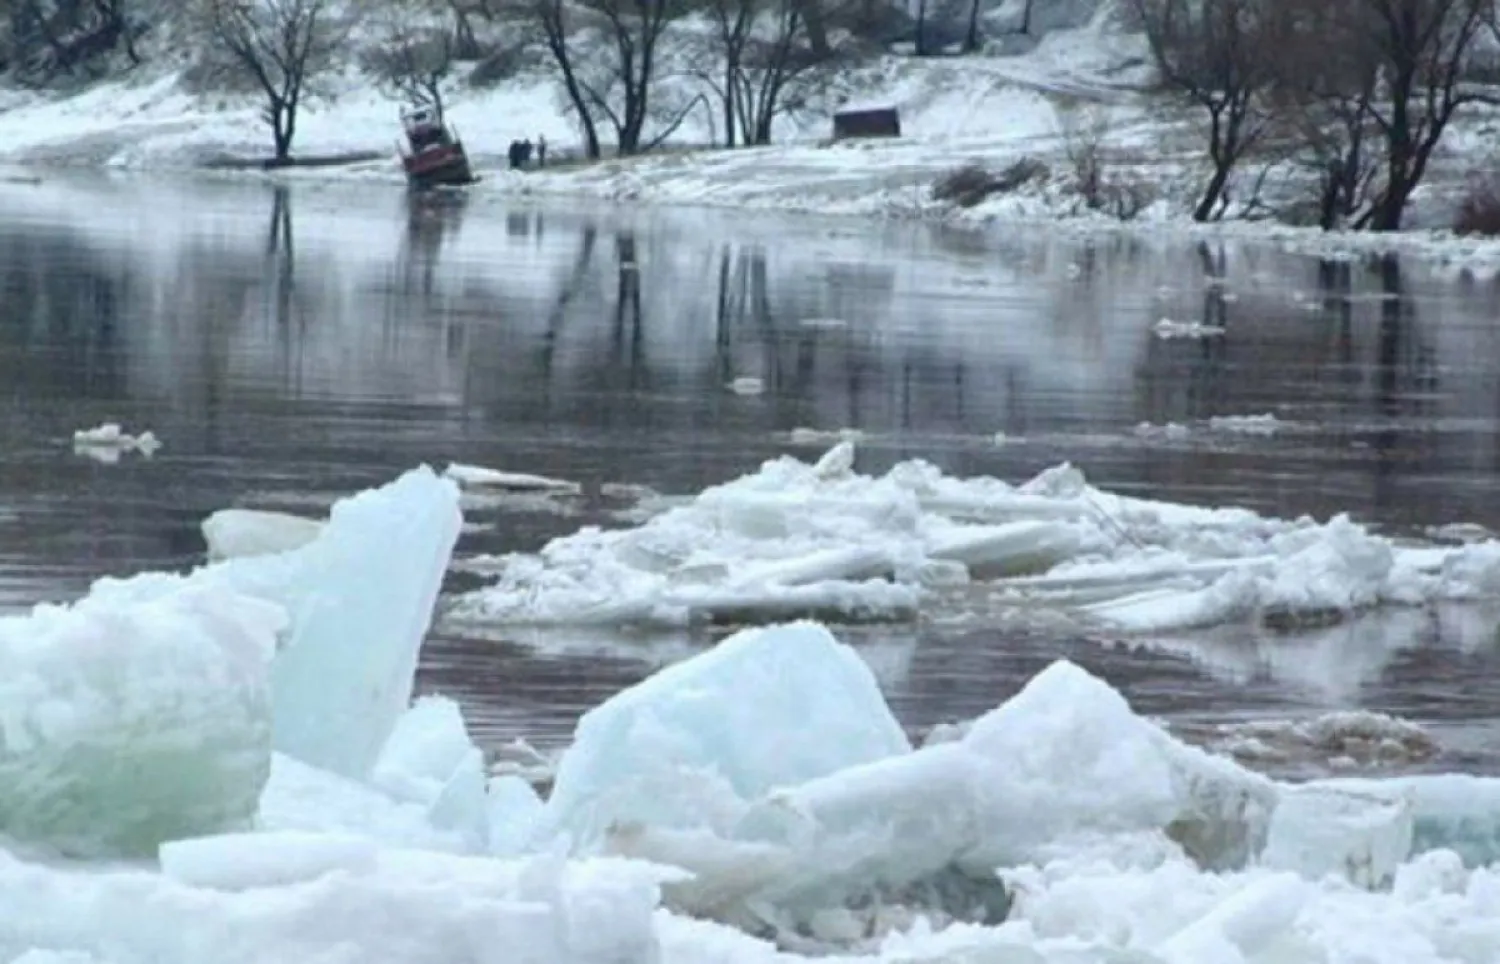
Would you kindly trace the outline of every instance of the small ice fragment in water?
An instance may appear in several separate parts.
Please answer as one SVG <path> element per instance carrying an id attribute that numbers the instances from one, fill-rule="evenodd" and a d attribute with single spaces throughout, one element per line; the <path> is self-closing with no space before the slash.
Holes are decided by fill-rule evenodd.
<path id="1" fill-rule="evenodd" d="M 790 440 L 793 444 L 802 445 L 822 445 L 844 441 L 857 442 L 863 440 L 864 434 L 861 430 L 852 428 L 842 428 L 835 430 L 821 430 L 805 427 L 799 427 L 792 430 Z"/>
<path id="2" fill-rule="evenodd" d="M 1222 336 L 1227 332 L 1223 326 L 1210 325 L 1199 322 L 1180 322 L 1162 317 L 1153 327 L 1153 331 L 1157 337 L 1164 340 L 1180 338 L 1206 338 Z"/>
<path id="3" fill-rule="evenodd" d="M 1174 422 L 1168 422 L 1163 425 L 1157 425 L 1147 422 L 1141 422 L 1135 426 L 1134 433 L 1138 438 L 1149 439 L 1184 440 L 1190 437 L 1191 431 L 1187 426 Z"/>
<path id="4" fill-rule="evenodd" d="M 1269 436 L 1286 427 L 1286 423 L 1280 420 L 1272 412 L 1255 415 L 1245 415 L 1213 416 L 1208 421 L 1208 427 L 1214 431 L 1250 435 Z"/>
<path id="5" fill-rule="evenodd" d="M 124 432 L 118 423 L 106 422 L 94 428 L 77 430 L 73 434 L 74 453 L 85 456 L 107 464 L 118 462 L 121 452 L 136 451 L 149 460 L 162 444 L 152 431 L 146 431 L 137 436 Z"/>
<path id="6" fill-rule="evenodd" d="M 519 492 L 551 492 L 575 494 L 581 492 L 581 485 L 572 481 L 525 473 L 507 472 L 481 466 L 458 463 L 452 463 L 444 470 L 443 475 L 465 487 L 500 489 Z"/>
<path id="7" fill-rule="evenodd" d="M 741 376 L 728 383 L 729 390 L 738 395 L 745 396 L 761 395 L 765 388 L 763 379 L 751 376 Z"/>

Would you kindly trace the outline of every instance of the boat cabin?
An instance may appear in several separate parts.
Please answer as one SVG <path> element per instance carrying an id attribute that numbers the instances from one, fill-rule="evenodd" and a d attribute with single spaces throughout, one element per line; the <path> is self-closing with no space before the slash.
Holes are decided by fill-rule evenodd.
<path id="1" fill-rule="evenodd" d="M 401 118 L 406 135 L 413 152 L 419 153 L 432 147 L 446 145 L 450 140 L 447 130 L 438 115 L 436 108 L 429 106 L 421 106 L 407 109 L 402 112 Z"/>

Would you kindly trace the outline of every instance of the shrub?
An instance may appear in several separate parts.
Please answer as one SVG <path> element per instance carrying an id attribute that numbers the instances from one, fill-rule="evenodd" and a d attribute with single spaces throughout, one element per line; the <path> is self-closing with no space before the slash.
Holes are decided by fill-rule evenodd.
<path id="1" fill-rule="evenodd" d="M 953 203 L 962 207 L 973 207 L 992 195 L 1011 193 L 1027 184 L 1047 177 L 1049 173 L 1047 166 L 1034 158 L 1020 158 L 995 175 L 978 162 L 970 162 L 944 175 L 934 184 L 931 194 L 935 201 Z"/>
<path id="2" fill-rule="evenodd" d="M 1491 174 L 1473 179 L 1460 203 L 1453 226 L 1455 231 L 1460 234 L 1490 237 L 1500 236 L 1500 180 Z"/>

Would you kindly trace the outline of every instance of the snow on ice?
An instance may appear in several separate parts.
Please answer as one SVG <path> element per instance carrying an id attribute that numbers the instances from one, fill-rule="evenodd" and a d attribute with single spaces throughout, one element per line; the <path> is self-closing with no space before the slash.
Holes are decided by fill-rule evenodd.
<path id="1" fill-rule="evenodd" d="M 1500 542 L 1489 539 L 1457 545 L 1397 543 L 1340 514 L 1326 521 L 1269 518 L 1238 508 L 1206 508 L 1121 496 L 1090 486 L 1077 468 L 1059 464 L 1020 486 L 989 478 L 953 479 L 924 461 L 903 462 L 878 478 L 854 472 L 855 444 L 845 439 L 812 464 L 786 456 L 625 529 L 588 528 L 551 541 L 535 554 L 517 553 L 493 561 L 497 582 L 454 599 L 449 612 L 457 620 L 538 626 L 635 624 L 672 626 L 701 622 L 755 623 L 804 616 L 835 622 L 909 620 L 953 587 L 984 585 L 996 606 L 1012 612 L 1059 610 L 1114 632 L 1156 632 L 1251 620 L 1284 627 L 1342 621 L 1372 608 L 1500 597 Z M 1262 431 L 1277 423 L 1260 417 L 1213 426 L 1223 431 Z"/>

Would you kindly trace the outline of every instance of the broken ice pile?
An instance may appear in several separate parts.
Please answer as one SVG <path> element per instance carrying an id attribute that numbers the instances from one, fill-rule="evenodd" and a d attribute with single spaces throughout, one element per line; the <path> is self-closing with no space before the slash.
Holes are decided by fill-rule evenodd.
<path id="1" fill-rule="evenodd" d="M 591 527 L 551 541 L 535 554 L 517 553 L 500 558 L 496 583 L 456 599 L 451 614 L 461 620 L 531 625 L 679 625 L 701 622 L 755 624 L 806 616 L 841 623 L 913 619 L 925 600 L 964 584 L 984 583 L 998 605 L 1064 611 L 1119 631 L 1157 631 L 1255 619 L 1285 626 L 1334 621 L 1373 607 L 1500 597 L 1500 542 L 1489 540 L 1458 546 L 1398 544 L 1341 515 L 1324 522 L 1268 518 L 1240 508 L 1205 508 L 1120 496 L 1090 486 L 1073 466 L 1057 465 L 1018 487 L 992 478 L 953 479 L 922 460 L 903 462 L 879 478 L 857 474 L 854 442 L 844 440 L 811 465 L 787 456 L 767 462 L 753 473 L 707 490 L 633 528 L 607 530 Z"/>
<path id="2" fill-rule="evenodd" d="M 187 575 L 156 573 L 98 581 L 84 599 L 70 606 L 38 606 L 30 615 L 0 619 L 0 832 L 83 856 L 148 854 L 171 838 L 248 826 L 277 750 L 337 774 L 363 780 L 410 701 L 416 660 L 460 524 L 455 487 L 425 468 L 335 505 L 325 531 L 296 551 L 208 565 Z"/>
<path id="3" fill-rule="evenodd" d="M 619 853 L 683 867 L 696 876 L 667 888 L 675 906 L 755 928 L 799 927 L 815 912 L 860 906 L 899 895 L 963 893 L 990 921 L 1003 918 L 1006 901 L 996 868 L 1037 860 L 1077 834 L 1160 832 L 1209 866 L 1242 866 L 1260 850 L 1276 800 L 1275 785 L 1226 761 L 1177 743 L 1158 727 L 1133 715 L 1119 694 L 1070 663 L 1056 663 L 955 741 L 913 751 L 890 715 L 867 666 L 819 625 L 799 624 L 745 632 L 614 697 L 584 716 L 559 768 L 542 827 L 569 840 L 576 853 Z"/>

